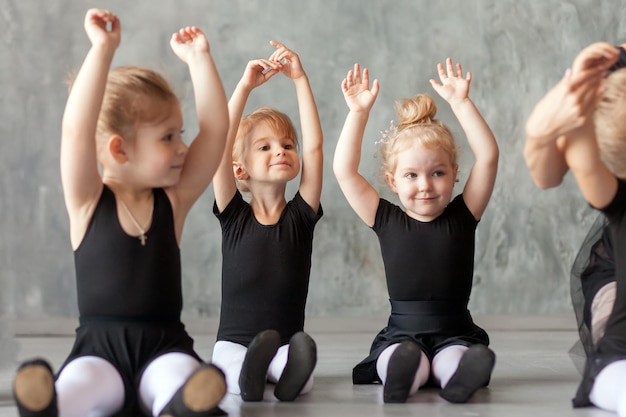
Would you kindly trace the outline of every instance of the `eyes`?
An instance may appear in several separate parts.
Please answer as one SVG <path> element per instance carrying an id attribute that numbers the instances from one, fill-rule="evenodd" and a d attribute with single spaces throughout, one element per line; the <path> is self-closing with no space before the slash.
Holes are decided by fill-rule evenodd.
<path id="1" fill-rule="evenodd" d="M 436 170 L 430 173 L 431 178 L 432 177 L 442 177 L 446 175 L 446 172 L 442 170 Z M 418 178 L 418 174 L 414 172 L 406 172 L 403 176 L 404 178 L 411 179 L 416 179 Z"/>
<path id="2" fill-rule="evenodd" d="M 285 150 L 291 150 L 295 149 L 295 148 L 294 144 L 290 141 L 282 144 L 279 146 Z M 273 147 L 269 144 L 262 144 L 257 146 L 257 149 L 261 151 L 270 151 Z"/>
<path id="3" fill-rule="evenodd" d="M 178 135 L 171 133 L 166 134 L 162 139 L 162 140 L 166 142 L 170 142 L 174 141 L 177 137 L 182 137 L 183 133 L 184 133 L 184 129 L 181 129 Z"/>

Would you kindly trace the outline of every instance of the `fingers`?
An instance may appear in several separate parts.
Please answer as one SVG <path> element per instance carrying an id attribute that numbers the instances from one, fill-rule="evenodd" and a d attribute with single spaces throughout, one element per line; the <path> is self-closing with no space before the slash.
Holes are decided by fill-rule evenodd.
<path id="1" fill-rule="evenodd" d="M 181 28 L 178 32 L 174 33 L 172 37 L 175 40 L 179 43 L 191 43 L 198 37 L 203 35 L 203 32 L 198 28 L 194 26 L 189 26 L 187 27 Z"/>
<path id="2" fill-rule="evenodd" d="M 581 51 L 574 60 L 572 67 L 573 72 L 576 73 L 580 71 L 594 67 L 606 70 L 619 58 L 619 50 L 613 45 L 607 42 L 598 42 L 588 46 Z"/>
<path id="3" fill-rule="evenodd" d="M 455 76 L 454 69 L 453 67 L 451 58 L 447 58 L 446 61 L 447 76 L 449 77 L 453 77 Z"/>
<path id="4" fill-rule="evenodd" d="M 107 10 L 103 9 L 92 8 L 87 11 L 85 19 L 85 25 L 91 24 L 95 24 L 101 27 L 110 31 L 115 31 L 120 29 L 120 22 L 118 17 L 113 13 Z"/>
<path id="5" fill-rule="evenodd" d="M 447 74 L 445 70 L 443 65 L 440 62 L 438 65 L 437 63 L 437 68 L 439 76 L 440 79 L 443 80 L 447 78 Z"/>
<path id="6" fill-rule="evenodd" d="M 279 72 L 282 66 L 281 64 L 265 59 L 257 59 L 255 60 L 251 60 L 248 64 L 247 69 L 251 71 L 260 73 L 264 76 L 265 80 L 267 80 Z"/>
<path id="7" fill-rule="evenodd" d="M 294 58 L 298 58 L 297 54 L 293 51 L 288 48 L 283 44 L 277 41 L 271 40 L 270 43 L 273 46 L 277 48 L 270 56 L 269 60 L 284 63 L 284 60 L 291 60 Z"/>
<path id="8" fill-rule="evenodd" d="M 344 78 L 341 84 L 343 90 L 346 91 L 355 86 L 364 86 L 365 89 L 369 89 L 369 71 L 367 68 L 361 69 L 360 65 L 357 62 L 354 66 L 354 68 L 348 71 L 346 78 Z M 374 80 L 371 91 L 374 95 L 377 93 L 379 87 L 378 80 Z M 376 90 L 376 93 L 373 91 Z"/>
<path id="9" fill-rule="evenodd" d="M 456 65 L 453 65 L 452 59 L 448 57 L 445 63 L 445 67 L 440 62 L 437 66 L 439 76 L 442 81 L 447 78 L 465 78 L 465 80 L 470 81 L 471 79 L 471 74 L 469 71 L 464 77 L 462 67 L 460 63 L 456 63 Z"/>
<path id="10" fill-rule="evenodd" d="M 379 83 L 378 79 L 375 79 L 373 82 L 371 90 L 372 95 L 376 98 L 379 91 Z"/>

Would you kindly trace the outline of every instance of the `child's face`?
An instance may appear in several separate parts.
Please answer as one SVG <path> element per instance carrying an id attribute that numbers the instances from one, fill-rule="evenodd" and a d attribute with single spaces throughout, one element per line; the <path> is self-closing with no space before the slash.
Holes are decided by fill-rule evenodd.
<path id="1" fill-rule="evenodd" d="M 131 147 L 131 161 L 137 176 L 141 178 L 143 182 L 153 187 L 166 187 L 175 185 L 179 182 L 188 148 L 182 139 L 182 115 L 179 104 L 175 104 L 166 116 L 155 121 L 140 125 L 136 130 L 135 140 Z"/>
<path id="2" fill-rule="evenodd" d="M 248 140 L 244 153 L 242 166 L 246 174 L 248 181 L 276 183 L 284 184 L 296 177 L 300 169 L 300 163 L 294 140 L 277 134 L 267 123 L 263 122 L 258 124 L 252 131 Z"/>
<path id="3" fill-rule="evenodd" d="M 427 148 L 415 142 L 413 145 L 397 154 L 397 162 L 395 171 L 392 175 L 388 174 L 386 179 L 392 189 L 398 196 L 408 215 L 416 220 L 427 222 L 434 220 L 442 213 L 451 200 L 458 167 L 453 165 L 448 154 L 440 148 Z"/>

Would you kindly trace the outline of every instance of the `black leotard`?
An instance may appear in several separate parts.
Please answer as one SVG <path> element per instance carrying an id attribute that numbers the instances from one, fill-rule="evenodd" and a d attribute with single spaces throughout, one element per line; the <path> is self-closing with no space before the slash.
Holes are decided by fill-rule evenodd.
<path id="1" fill-rule="evenodd" d="M 223 264 L 222 269 L 222 302 L 217 340 L 231 341 L 247 346 L 260 331 L 274 329 L 280 332 L 282 343 L 286 344 L 294 333 L 303 330 L 311 262 L 314 228 L 323 213 L 320 205 L 317 213 L 304 201 L 298 192 L 285 208 L 278 222 L 272 225 L 262 225 L 256 219 L 250 206 L 238 191 L 221 214 L 214 205 L 214 212 L 221 224 L 223 236 L 222 241 Z"/>

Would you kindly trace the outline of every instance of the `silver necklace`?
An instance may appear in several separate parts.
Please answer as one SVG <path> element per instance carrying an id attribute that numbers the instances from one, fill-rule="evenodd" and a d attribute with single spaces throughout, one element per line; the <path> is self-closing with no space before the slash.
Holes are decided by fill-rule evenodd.
<path id="1" fill-rule="evenodd" d="M 141 242 L 141 245 L 144 246 L 146 245 L 147 236 L 146 235 L 146 231 L 139 223 L 133 215 L 123 200 L 119 199 L 120 202 L 133 223 L 140 232 L 140 234 L 138 237 Z"/>

